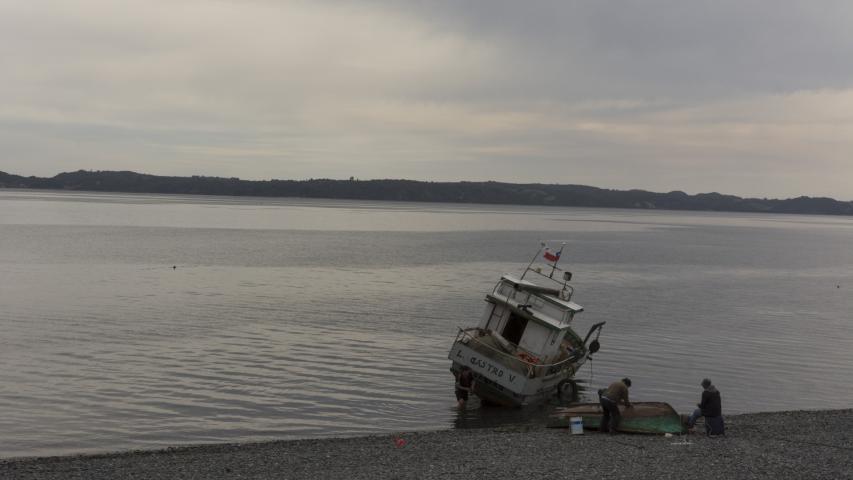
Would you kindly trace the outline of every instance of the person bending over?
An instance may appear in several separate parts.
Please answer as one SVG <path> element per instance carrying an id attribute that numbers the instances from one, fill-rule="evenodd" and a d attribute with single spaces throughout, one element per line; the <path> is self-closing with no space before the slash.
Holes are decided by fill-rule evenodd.
<path id="1" fill-rule="evenodd" d="M 626 407 L 630 408 L 631 404 L 629 400 L 628 390 L 631 385 L 631 381 L 628 377 L 613 383 L 604 391 L 600 393 L 600 401 L 603 411 L 603 416 L 600 427 L 601 432 L 615 434 L 621 419 L 618 405 L 621 401 Z"/>

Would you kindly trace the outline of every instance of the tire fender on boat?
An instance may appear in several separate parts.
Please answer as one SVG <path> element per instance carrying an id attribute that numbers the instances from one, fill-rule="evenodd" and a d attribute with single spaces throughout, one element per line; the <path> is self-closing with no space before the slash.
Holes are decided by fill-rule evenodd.
<path id="1" fill-rule="evenodd" d="M 558 397 L 563 398 L 567 396 L 573 396 L 577 389 L 576 382 L 570 379 L 564 379 L 558 383 L 557 388 L 557 393 Z"/>

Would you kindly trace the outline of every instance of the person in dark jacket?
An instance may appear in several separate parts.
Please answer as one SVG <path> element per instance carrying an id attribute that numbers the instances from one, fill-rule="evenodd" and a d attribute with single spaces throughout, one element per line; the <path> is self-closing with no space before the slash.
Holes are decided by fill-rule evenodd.
<path id="1" fill-rule="evenodd" d="M 473 372 L 468 366 L 462 366 L 461 370 L 457 375 L 455 392 L 459 408 L 463 408 L 468 400 L 469 398 L 469 393 L 473 391 L 475 383 Z"/>
<path id="2" fill-rule="evenodd" d="M 701 383 L 703 390 L 700 402 L 697 409 L 692 413 L 688 419 L 687 424 L 688 429 L 692 429 L 697 419 L 701 416 L 706 417 L 706 422 L 713 418 L 721 417 L 721 397 L 720 393 L 712 383 L 710 379 L 704 378 Z"/>
<path id="3" fill-rule="evenodd" d="M 600 401 L 603 411 L 603 415 L 600 427 L 600 432 L 615 434 L 621 418 L 618 405 L 622 401 L 629 409 L 631 406 L 628 393 L 628 389 L 631 385 L 631 381 L 628 377 L 621 380 L 613 383 L 606 390 L 600 391 Z"/>

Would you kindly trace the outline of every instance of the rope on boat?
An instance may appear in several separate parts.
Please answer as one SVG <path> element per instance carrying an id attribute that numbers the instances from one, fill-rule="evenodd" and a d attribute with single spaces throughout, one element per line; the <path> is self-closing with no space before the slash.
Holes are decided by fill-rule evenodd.
<path id="1" fill-rule="evenodd" d="M 489 349 L 494 351 L 501 355 L 515 359 L 525 364 L 529 367 L 537 368 L 558 366 L 571 361 L 576 360 L 575 356 L 571 355 L 567 358 L 559 362 L 551 364 L 533 363 L 525 360 L 517 356 L 503 351 L 479 341 L 479 340 L 470 334 L 464 329 L 460 327 L 457 327 L 462 335 Z M 588 357 L 589 360 L 592 357 Z"/>
<path id="2" fill-rule="evenodd" d="M 593 368 L 592 364 L 593 359 L 590 355 L 587 359 L 589 363 L 589 368 L 590 376 L 589 385 L 592 386 L 593 382 Z"/>

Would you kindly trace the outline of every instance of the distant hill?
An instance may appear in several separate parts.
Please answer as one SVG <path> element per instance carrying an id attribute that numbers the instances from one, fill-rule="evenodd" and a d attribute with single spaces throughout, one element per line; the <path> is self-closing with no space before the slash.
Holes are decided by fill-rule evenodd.
<path id="1" fill-rule="evenodd" d="M 425 182 L 406 180 L 332 180 L 328 179 L 252 181 L 229 178 L 199 176 L 185 177 L 170 177 L 149 175 L 126 171 L 79 171 L 59 174 L 51 178 L 25 177 L 0 172 L 0 188 L 54 189 L 88 191 L 244 196 L 290 197 L 403 201 L 566 206 L 653 209 L 844 215 L 853 215 L 853 202 L 843 202 L 828 198 L 799 197 L 785 200 L 748 198 L 712 193 L 689 195 L 680 191 L 658 193 L 639 190 L 619 191 L 579 185 L 533 184 L 518 184 L 494 182 Z"/>

